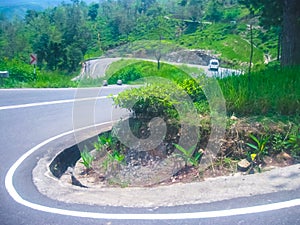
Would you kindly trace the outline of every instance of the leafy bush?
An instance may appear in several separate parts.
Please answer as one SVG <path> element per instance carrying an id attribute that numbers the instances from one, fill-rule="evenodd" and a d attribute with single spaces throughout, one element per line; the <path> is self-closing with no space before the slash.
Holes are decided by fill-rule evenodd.
<path id="1" fill-rule="evenodd" d="M 13 59 L 15 60 L 6 60 L 0 61 L 0 70 L 7 70 L 10 76 L 4 80 L 3 87 L 10 88 L 20 87 L 47 88 L 53 88 L 74 87 L 78 86 L 76 82 L 71 81 L 72 76 L 65 75 L 60 72 L 55 71 L 49 72 L 36 69 L 36 74 L 34 74 L 34 70 L 33 66 L 28 65 L 21 61 Z"/>
<path id="2" fill-rule="evenodd" d="M 10 86 L 13 84 L 17 84 L 21 82 L 28 82 L 32 81 L 36 78 L 35 76 L 33 67 L 20 61 L 15 59 L 11 60 L 5 60 L 5 59 L 0 61 L 0 70 L 9 72 L 8 84 Z"/>
<path id="3" fill-rule="evenodd" d="M 148 84 L 144 87 L 127 90 L 119 94 L 114 100 L 115 104 L 121 107 L 129 109 L 130 111 L 134 113 L 136 117 L 141 118 L 151 119 L 155 117 L 162 117 L 168 119 L 174 119 L 178 118 L 178 114 L 175 108 L 178 105 L 183 103 L 177 100 L 185 98 L 183 90 L 174 83 L 174 85 L 163 83 L 156 83 L 154 84 Z"/>
<path id="4" fill-rule="evenodd" d="M 296 160 L 300 160 L 300 133 L 296 134 L 291 134 L 287 142 L 288 147 L 291 149 L 291 153 L 292 157 L 296 159 Z"/>
<path id="5" fill-rule="evenodd" d="M 202 101 L 206 101 L 206 97 L 201 87 L 200 81 L 197 82 L 195 79 L 189 78 L 191 79 L 185 79 L 180 85 L 183 89 L 191 98 L 195 103 L 195 101 L 197 102 Z"/>

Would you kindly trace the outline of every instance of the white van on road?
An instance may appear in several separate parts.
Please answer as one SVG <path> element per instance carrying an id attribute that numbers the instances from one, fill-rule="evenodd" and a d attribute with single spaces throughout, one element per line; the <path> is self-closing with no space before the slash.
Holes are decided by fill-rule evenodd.
<path id="1" fill-rule="evenodd" d="M 219 61 L 216 59 L 212 59 L 209 61 L 208 68 L 210 70 L 214 70 L 218 71 L 219 69 Z"/>

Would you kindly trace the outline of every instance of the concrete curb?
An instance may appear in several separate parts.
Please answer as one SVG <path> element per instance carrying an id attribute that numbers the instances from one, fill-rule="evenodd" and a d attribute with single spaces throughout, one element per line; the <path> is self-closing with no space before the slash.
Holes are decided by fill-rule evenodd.
<path id="1" fill-rule="evenodd" d="M 74 186 L 67 182 L 54 177 L 49 169 L 49 165 L 55 156 L 65 149 L 100 133 L 110 129 L 112 125 L 107 125 L 83 131 L 76 134 L 76 139 L 73 135 L 67 135 L 52 142 L 41 148 L 46 154 L 39 160 L 37 165 L 33 171 L 33 181 L 40 193 L 52 199 L 68 203 L 85 204 L 89 205 L 108 206 L 139 207 L 151 207 L 174 206 L 190 204 L 208 203 L 236 198 L 293 190 L 300 188 L 300 165 L 298 164 L 286 167 L 276 168 L 260 174 L 246 175 L 237 174 L 233 176 L 206 179 L 205 181 L 185 184 L 179 183 L 168 186 L 164 186 L 145 188 L 140 187 L 126 188 L 110 188 L 102 187 L 82 188 Z"/>

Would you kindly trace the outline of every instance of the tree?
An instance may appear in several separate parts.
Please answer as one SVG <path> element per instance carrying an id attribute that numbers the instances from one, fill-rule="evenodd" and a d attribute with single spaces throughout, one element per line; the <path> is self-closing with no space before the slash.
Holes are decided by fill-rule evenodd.
<path id="1" fill-rule="evenodd" d="M 300 5 L 298 1 L 299 0 L 284 0 L 283 8 L 283 12 L 282 35 L 282 55 L 281 62 L 283 66 L 289 66 L 300 65 Z"/>
<path id="2" fill-rule="evenodd" d="M 156 3 L 156 0 L 141 0 L 138 8 L 138 12 L 141 14 L 146 13 L 149 8 L 155 3 Z"/>
<path id="3" fill-rule="evenodd" d="M 278 26 L 279 35 L 279 39 L 281 46 L 281 66 L 287 66 L 300 65 L 300 43 L 299 39 L 300 35 L 300 5 L 297 0 L 239 0 L 239 2 L 243 4 L 251 10 L 254 11 L 256 10 L 261 16 L 261 22 L 263 26 L 267 27 L 274 26 Z"/>
<path id="4" fill-rule="evenodd" d="M 187 4 L 187 14 L 190 20 L 191 19 L 193 21 L 197 21 L 201 20 L 203 14 L 204 6 L 204 1 L 202 0 L 189 0 Z"/>
<path id="5" fill-rule="evenodd" d="M 221 20 L 223 16 L 223 12 L 222 12 L 220 3 L 216 0 L 212 0 L 208 3 L 206 11 L 206 19 L 210 20 L 211 21 L 217 22 Z"/>
<path id="6" fill-rule="evenodd" d="M 98 15 L 99 4 L 92 4 L 89 8 L 88 16 L 89 16 L 92 21 L 95 21 Z"/>
<path id="7" fill-rule="evenodd" d="M 157 40 L 157 46 L 155 46 L 152 50 L 157 61 L 157 66 L 158 70 L 160 69 L 161 65 L 160 61 L 163 55 L 164 54 L 165 54 L 162 43 L 163 39 L 170 35 L 170 31 L 172 30 L 170 26 L 170 22 L 168 17 L 163 17 L 164 12 L 162 8 L 157 7 L 156 10 L 157 12 L 151 14 L 153 15 L 152 20 L 148 22 L 151 23 L 150 36 L 151 37 L 155 40 Z"/>
<path id="8" fill-rule="evenodd" d="M 66 50 L 67 62 L 68 67 L 68 71 L 71 72 L 75 71 L 78 67 L 83 57 L 82 52 L 75 44 L 68 46 Z"/>

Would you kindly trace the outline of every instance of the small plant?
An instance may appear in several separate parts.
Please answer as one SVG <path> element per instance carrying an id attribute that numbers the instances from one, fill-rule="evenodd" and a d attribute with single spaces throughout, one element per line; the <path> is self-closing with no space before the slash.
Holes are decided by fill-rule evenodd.
<path id="1" fill-rule="evenodd" d="M 111 155 L 114 160 L 120 164 L 123 163 L 124 159 L 125 159 L 125 155 L 120 153 L 120 152 L 116 150 L 115 149 Z"/>
<path id="2" fill-rule="evenodd" d="M 289 138 L 287 142 L 287 146 L 291 148 L 291 153 L 292 157 L 298 160 L 300 160 L 300 134 L 291 134 L 289 137 Z"/>
<path id="3" fill-rule="evenodd" d="M 112 153 L 108 152 L 107 153 L 106 158 L 103 162 L 102 165 L 106 172 L 108 172 L 108 171 L 112 172 L 116 169 L 120 167 L 120 165 L 124 162 L 125 158 L 125 155 L 120 153 L 119 151 L 115 150 Z"/>
<path id="4" fill-rule="evenodd" d="M 94 158 L 91 154 L 87 149 L 86 147 L 83 149 L 85 150 L 80 153 L 82 161 L 81 163 L 85 166 L 87 170 L 91 169 L 92 167 L 92 163 L 94 159 Z"/>
<path id="5" fill-rule="evenodd" d="M 196 145 L 192 146 L 191 148 L 187 150 L 183 147 L 177 144 L 172 144 L 183 154 L 176 154 L 176 156 L 178 156 L 182 158 L 185 162 L 185 166 L 186 168 L 189 162 L 192 166 L 198 167 L 199 163 L 199 160 L 202 155 L 202 152 L 198 152 L 194 153 L 195 151 Z"/>
<path id="6" fill-rule="evenodd" d="M 287 148 L 287 142 L 288 144 L 287 139 L 286 141 L 288 135 L 287 134 L 284 138 L 282 134 L 278 133 L 277 133 L 273 135 L 272 141 L 271 145 L 272 143 L 272 148 L 273 152 L 277 154 L 281 152 L 286 150 Z"/>
<path id="7" fill-rule="evenodd" d="M 245 143 L 254 150 L 250 156 L 252 161 L 256 161 L 258 163 L 263 162 L 263 157 L 268 154 L 267 150 L 266 145 L 269 139 L 269 137 L 267 136 L 262 136 L 262 138 L 260 140 L 254 136 L 255 135 L 250 134 L 250 138 L 256 143 L 256 145 L 249 143 Z"/>
<path id="8" fill-rule="evenodd" d="M 98 141 L 94 143 L 94 146 L 97 151 L 99 151 L 104 147 L 111 149 L 113 145 L 113 139 L 111 134 L 103 134 L 99 136 L 98 137 Z"/>

